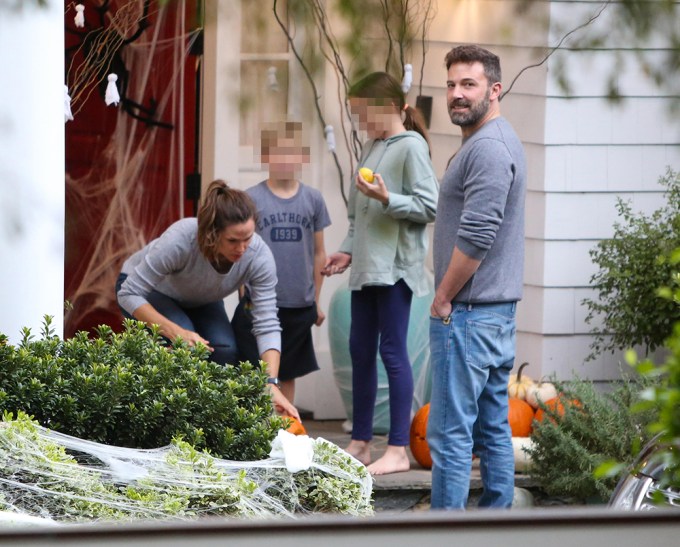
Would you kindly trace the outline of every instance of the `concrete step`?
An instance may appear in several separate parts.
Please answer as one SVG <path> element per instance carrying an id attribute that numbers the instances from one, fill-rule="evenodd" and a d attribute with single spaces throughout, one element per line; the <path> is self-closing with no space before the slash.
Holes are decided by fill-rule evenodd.
<path id="1" fill-rule="evenodd" d="M 406 472 L 396 473 L 374 477 L 374 483 L 373 488 L 376 511 L 396 511 L 428 509 L 431 486 L 431 470 L 421 467 L 408 451 L 411 459 L 411 469 Z M 343 431 L 343 420 L 331 420 L 317 421 L 303 417 L 303 423 L 309 435 L 314 438 L 321 437 L 343 448 L 347 446 L 351 439 L 350 434 Z M 470 506 L 474 505 L 481 494 L 482 484 L 478 466 L 473 462 L 470 486 Z M 538 486 L 537 482 L 528 475 L 518 473 L 515 477 L 515 486 L 531 492 L 536 491 Z M 372 444 L 371 459 L 376 460 L 385 450 L 387 443 L 387 437 L 382 435 L 375 435 Z"/>

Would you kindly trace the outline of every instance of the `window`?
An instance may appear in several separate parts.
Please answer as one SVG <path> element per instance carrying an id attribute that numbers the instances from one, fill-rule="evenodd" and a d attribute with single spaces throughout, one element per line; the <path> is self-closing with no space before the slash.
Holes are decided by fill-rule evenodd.
<path id="1" fill-rule="evenodd" d="M 259 162 L 258 158 L 260 129 L 263 123 L 285 120 L 288 114 L 289 76 L 289 66 L 291 57 L 286 36 L 281 30 L 270 8 L 263 9 L 260 2 L 243 1 L 241 14 L 240 77 L 241 81 L 239 106 L 240 118 L 240 129 L 239 142 L 241 149 L 241 169 L 259 171 Z M 280 1 L 277 9 L 280 14 L 286 13 L 286 1 Z M 252 155 L 252 164 L 248 161 Z"/>

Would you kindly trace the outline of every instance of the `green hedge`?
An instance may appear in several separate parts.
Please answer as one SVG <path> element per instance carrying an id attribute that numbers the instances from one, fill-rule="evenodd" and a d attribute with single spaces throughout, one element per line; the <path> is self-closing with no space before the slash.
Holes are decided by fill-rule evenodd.
<path id="1" fill-rule="evenodd" d="M 590 279 L 597 296 L 583 300 L 588 312 L 586 321 L 593 325 L 592 358 L 601 353 L 641 346 L 645 352 L 652 351 L 661 346 L 672 332 L 674 323 L 680 320 L 680 307 L 671 299 L 665 298 L 659 288 L 673 286 L 677 277 L 677 264 L 672 261 L 673 251 L 680 246 L 680 173 L 669 168 L 658 181 L 664 189 L 665 204 L 650 214 L 633 212 L 631 203 L 618 199 L 616 209 L 621 220 L 615 223 L 613 237 L 599 242 L 591 251 L 590 255 L 598 270 Z"/>
<path id="2" fill-rule="evenodd" d="M 156 329 L 149 330 L 140 322 L 126 320 L 123 333 L 115 333 L 109 326 L 100 326 L 94 339 L 83 331 L 64 341 L 53 334 L 50 317 L 46 316 L 41 337 L 37 340 L 28 329 L 24 329 L 22 339 L 16 347 L 8 343 L 7 336 L 0 334 L 0 412 L 26 412 L 44 426 L 77 437 L 111 445 L 139 448 L 155 448 L 169 444 L 174 437 L 181 437 L 197 448 L 205 448 L 220 458 L 242 461 L 268 457 L 271 443 L 283 421 L 274 414 L 270 397 L 266 389 L 266 372 L 261 364 L 242 363 L 239 367 L 222 366 L 207 360 L 207 348 L 191 348 L 180 342 L 171 348 L 164 345 Z"/>

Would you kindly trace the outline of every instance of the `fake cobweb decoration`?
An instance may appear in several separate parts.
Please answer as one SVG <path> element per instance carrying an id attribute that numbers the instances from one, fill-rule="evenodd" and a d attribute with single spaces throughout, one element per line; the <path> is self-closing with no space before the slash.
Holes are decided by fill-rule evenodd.
<path id="1" fill-rule="evenodd" d="M 80 439 L 49 430 L 21 414 L 14 420 L 8 415 L 0 425 L 0 509 L 5 517 L 15 515 L 17 522 L 35 522 L 42 518 L 45 523 L 104 522 L 157 519 L 184 520 L 208 516 L 243 518 L 290 518 L 309 513 L 337 513 L 359 516 L 372 514 L 371 495 L 372 481 L 364 466 L 333 444 L 323 439 L 307 439 L 313 448 L 311 464 L 307 469 L 293 473 L 286 458 L 279 456 L 252 462 L 234 462 L 215 458 L 180 440 L 160 449 L 146 450 L 110 446 Z M 278 435 L 294 437 L 285 431 Z"/>
<path id="2" fill-rule="evenodd" d="M 103 134 L 97 149 L 86 152 L 93 157 L 82 160 L 89 167 L 86 172 L 66 173 L 67 202 L 71 211 L 67 225 L 67 278 L 66 297 L 70 306 L 65 315 L 66 332 L 80 330 L 87 317 L 103 313 L 116 316 L 116 322 L 104 320 L 113 326 L 122 321 L 115 300 L 114 287 L 122 261 L 163 231 L 172 222 L 184 216 L 185 130 L 183 115 L 185 108 L 185 66 L 196 33 L 188 32 L 183 14 L 184 2 L 176 1 L 154 11 L 154 21 L 137 39 L 118 51 L 130 76 L 125 83 L 125 98 L 142 105 L 152 96 L 157 120 L 171 123 L 172 127 L 151 124 L 127 113 L 122 102 L 115 113 L 115 127 L 109 137 Z M 108 53 L 120 45 L 121 39 L 129 34 L 138 22 L 140 1 L 127 0 L 113 15 L 106 33 L 102 33 L 101 49 Z M 73 98 L 74 116 L 87 117 L 87 111 L 81 109 L 90 92 L 95 67 L 73 67 L 69 71 L 70 88 Z M 170 39 L 158 29 L 173 28 Z M 100 67 L 105 75 L 109 66 Z"/>

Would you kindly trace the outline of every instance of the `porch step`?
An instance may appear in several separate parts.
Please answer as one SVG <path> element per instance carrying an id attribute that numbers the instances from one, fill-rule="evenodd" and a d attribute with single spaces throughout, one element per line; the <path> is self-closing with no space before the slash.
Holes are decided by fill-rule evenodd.
<path id="1" fill-rule="evenodd" d="M 431 471 L 423 468 L 414 460 L 409 452 L 411 459 L 411 469 L 406 472 L 378 476 L 374 478 L 373 488 L 376 511 L 396 511 L 428 509 L 431 486 Z M 342 429 L 343 420 L 330 420 L 318 421 L 303 418 L 303 424 L 312 438 L 321 437 L 343 448 L 350 442 L 350 435 Z M 482 490 L 482 484 L 478 466 L 473 463 L 470 486 L 470 505 L 475 504 Z M 538 486 L 537 482 L 528 475 L 516 474 L 515 479 L 515 487 L 534 491 Z M 387 436 L 375 435 L 372 444 L 372 460 L 377 459 L 383 452 L 387 444 Z"/>

